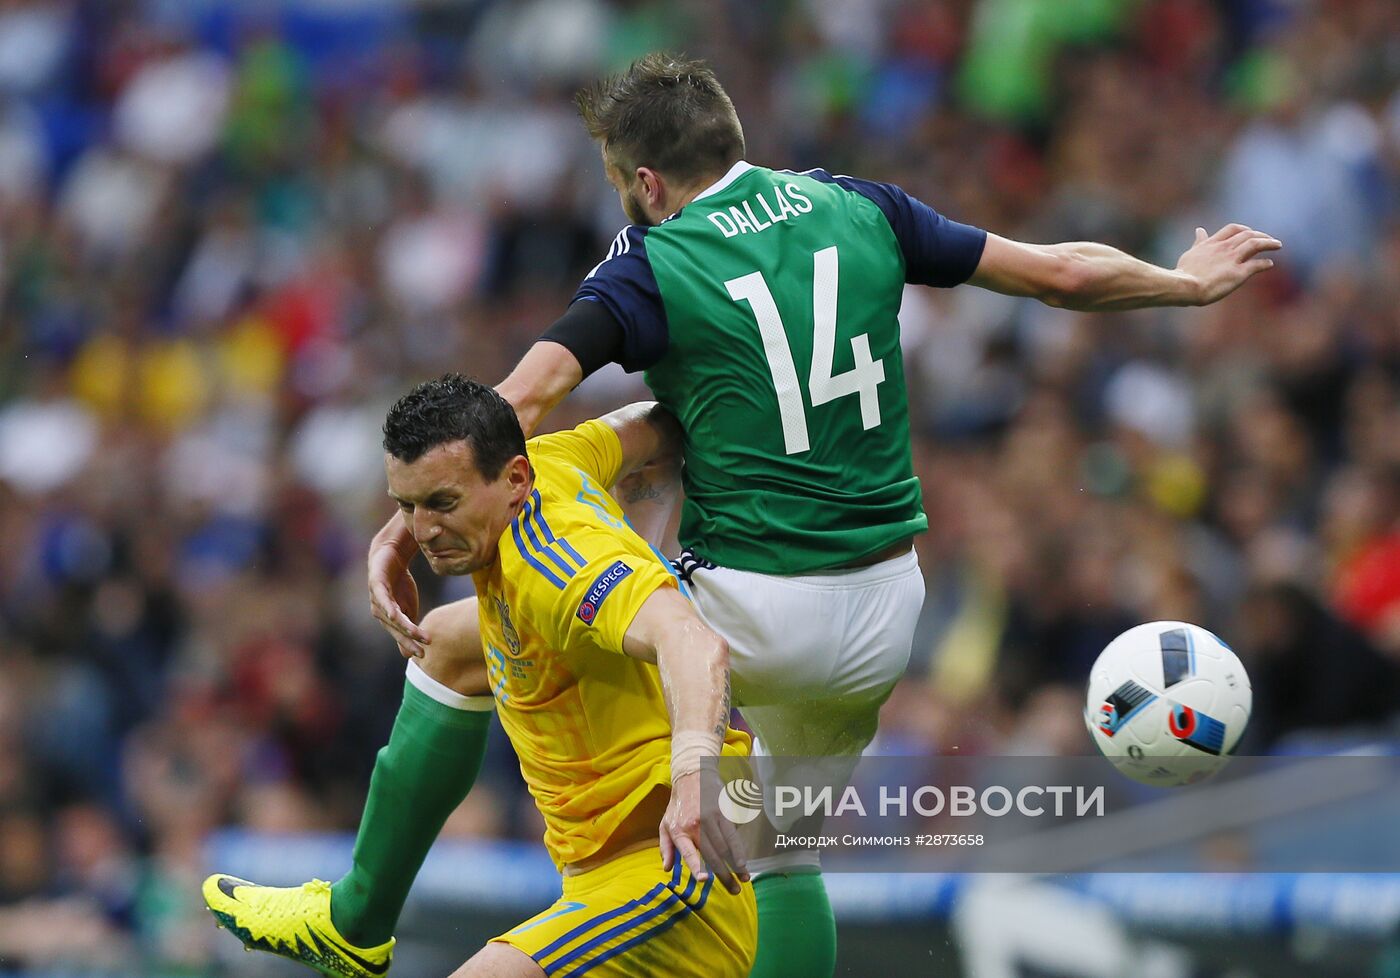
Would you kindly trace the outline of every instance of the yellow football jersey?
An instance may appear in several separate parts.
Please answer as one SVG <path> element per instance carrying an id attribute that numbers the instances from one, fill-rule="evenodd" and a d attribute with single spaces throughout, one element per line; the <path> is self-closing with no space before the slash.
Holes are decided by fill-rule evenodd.
<path id="1" fill-rule="evenodd" d="M 589 421 L 572 430 L 538 437 L 526 443 L 535 482 L 524 509 L 500 539 L 498 557 L 491 566 L 475 574 L 483 648 L 498 713 L 520 759 L 522 774 L 546 822 L 545 842 L 556 864 L 563 866 L 628 843 L 655 833 L 669 780 L 671 730 L 657 667 L 622 654 L 623 637 L 643 602 L 659 588 L 677 586 L 669 564 L 627 524 L 619 506 L 609 493 L 623 460 L 617 433 L 600 421 Z M 730 730 L 724 752 L 747 753 L 748 736 Z M 627 817 L 645 803 L 652 809 L 642 826 Z"/>

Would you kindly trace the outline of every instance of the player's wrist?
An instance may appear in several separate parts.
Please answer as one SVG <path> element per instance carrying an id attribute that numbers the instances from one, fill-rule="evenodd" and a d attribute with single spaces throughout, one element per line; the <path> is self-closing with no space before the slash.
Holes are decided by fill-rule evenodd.
<path id="1" fill-rule="evenodd" d="M 372 537 L 367 553 L 368 563 L 372 566 L 379 560 L 385 561 L 397 566 L 406 567 L 418 551 L 417 541 L 398 518 L 394 518 Z"/>
<path id="2" fill-rule="evenodd" d="M 678 731 L 672 735 L 672 757 L 671 770 L 673 784 L 677 779 L 701 772 L 705 759 L 718 757 L 722 748 L 722 738 L 718 733 L 702 731 Z"/>
<path id="3" fill-rule="evenodd" d="M 1208 291 L 1204 280 L 1196 274 L 1184 269 L 1178 268 L 1172 271 L 1174 296 L 1180 305 L 1198 306 L 1206 304 L 1208 300 Z"/>

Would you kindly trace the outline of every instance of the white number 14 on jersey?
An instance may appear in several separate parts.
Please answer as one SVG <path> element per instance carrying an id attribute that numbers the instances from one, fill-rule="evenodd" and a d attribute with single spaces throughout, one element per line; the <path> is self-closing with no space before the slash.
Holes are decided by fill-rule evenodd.
<path id="1" fill-rule="evenodd" d="M 885 379 L 884 362 L 872 359 L 867 333 L 851 339 L 854 367 L 838 375 L 831 374 L 836 340 L 839 251 L 833 245 L 814 253 L 813 306 L 813 353 L 807 386 L 813 407 L 853 394 L 858 394 L 863 428 L 868 430 L 881 424 L 877 388 Z M 811 449 L 802 393 L 783 321 L 763 273 L 756 271 L 725 282 L 733 301 L 748 301 L 757 322 L 778 401 L 786 454 L 797 454 Z"/>

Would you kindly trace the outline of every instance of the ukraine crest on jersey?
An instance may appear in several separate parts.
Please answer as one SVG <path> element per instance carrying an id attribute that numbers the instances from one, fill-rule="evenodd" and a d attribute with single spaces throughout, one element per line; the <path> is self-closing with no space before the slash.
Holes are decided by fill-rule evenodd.
<path id="1" fill-rule="evenodd" d="M 669 780 L 671 730 L 657 668 L 623 654 L 623 637 L 640 607 L 658 588 L 677 586 L 671 568 L 627 524 L 619 506 L 608 493 L 623 461 L 617 434 L 603 422 L 589 421 L 573 430 L 541 436 L 526 443 L 536 482 L 525 507 L 500 540 L 498 559 L 475 576 L 483 646 L 498 713 L 520 759 L 522 774 L 546 822 L 545 843 L 557 865 L 573 863 L 612 847 L 628 816 Z M 747 753 L 747 736 L 731 730 L 725 752 Z M 649 824 L 644 835 L 654 838 L 657 825 Z"/>

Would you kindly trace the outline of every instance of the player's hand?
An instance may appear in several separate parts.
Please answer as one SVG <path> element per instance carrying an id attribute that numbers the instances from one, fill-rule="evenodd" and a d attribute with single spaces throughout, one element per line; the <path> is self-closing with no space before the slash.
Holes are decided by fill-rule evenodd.
<path id="1" fill-rule="evenodd" d="M 1240 224 L 1230 224 L 1209 236 L 1203 228 L 1197 228 L 1194 244 L 1180 257 L 1176 269 L 1193 277 L 1199 289 L 1198 304 L 1205 305 L 1216 302 L 1234 291 L 1255 274 L 1273 268 L 1274 262 L 1264 254 L 1279 249 L 1283 246 L 1278 239 Z"/>
<path id="2" fill-rule="evenodd" d="M 683 860 L 693 876 L 701 882 L 707 881 L 713 868 L 720 882 L 731 894 L 741 893 L 741 884 L 749 881 L 750 875 L 746 868 L 741 844 L 733 825 L 719 813 L 717 805 L 704 806 L 701 787 L 703 780 L 699 771 L 676 778 L 673 784 L 671 799 L 660 826 L 659 838 L 664 870 L 671 871 L 677 858 Z"/>
<path id="3" fill-rule="evenodd" d="M 375 536 L 370 546 L 367 561 L 367 572 L 372 614 L 392 637 L 404 658 L 421 657 L 430 641 L 429 634 L 416 624 L 419 614 L 419 597 L 417 585 L 409 569 L 412 551 L 408 551 L 399 517 L 393 517 Z"/>

